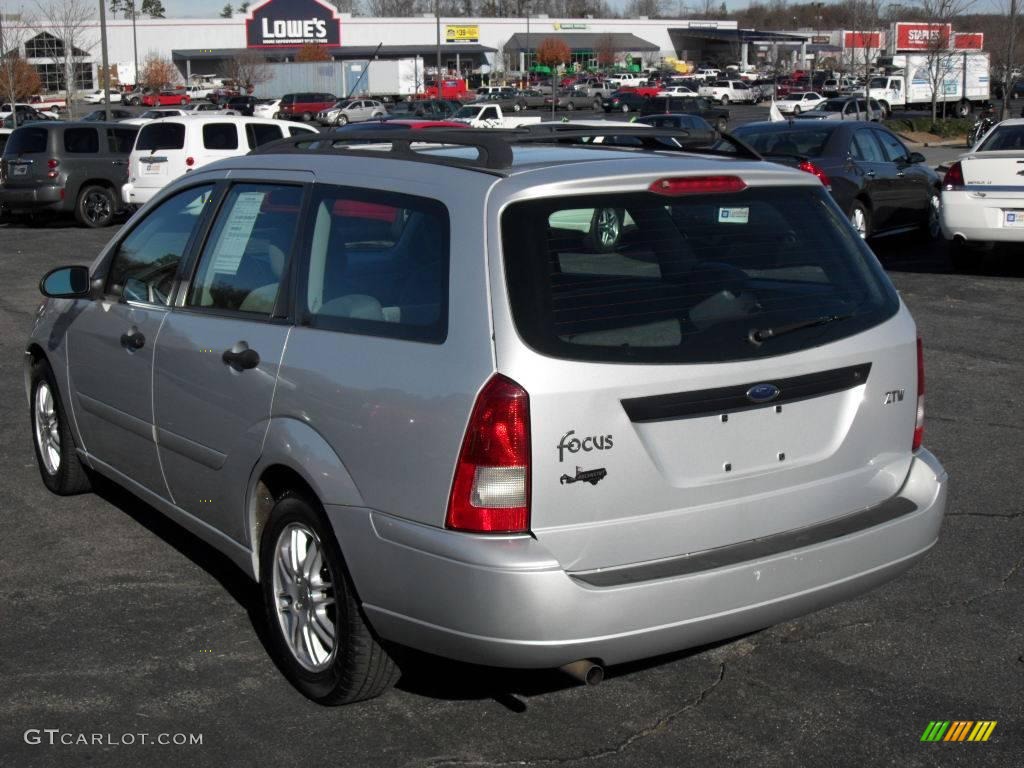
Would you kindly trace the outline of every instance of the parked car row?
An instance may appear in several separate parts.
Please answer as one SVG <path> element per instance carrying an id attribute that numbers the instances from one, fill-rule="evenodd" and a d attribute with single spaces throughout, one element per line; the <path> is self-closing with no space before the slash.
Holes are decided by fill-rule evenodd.
<path id="1" fill-rule="evenodd" d="M 230 115 L 172 116 L 107 123 L 97 120 L 73 122 L 39 122 L 20 127 L 7 136 L 0 163 L 0 204 L 6 217 L 19 217 L 72 213 L 82 226 L 107 227 L 124 209 L 144 204 L 165 185 L 212 162 L 245 153 L 270 142 L 301 133 L 316 133 L 315 129 L 302 124 Z"/>

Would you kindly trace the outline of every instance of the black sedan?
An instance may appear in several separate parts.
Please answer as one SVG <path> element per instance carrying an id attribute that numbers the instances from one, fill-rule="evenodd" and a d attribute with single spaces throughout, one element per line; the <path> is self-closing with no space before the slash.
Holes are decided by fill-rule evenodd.
<path id="1" fill-rule="evenodd" d="M 136 117 L 138 113 L 124 109 L 114 108 L 110 108 L 110 121 L 118 121 Z M 91 112 L 78 120 L 83 121 L 107 121 L 105 109 L 99 109 Z"/>
<path id="2" fill-rule="evenodd" d="M 617 91 L 602 100 L 602 107 L 607 114 L 613 111 L 627 113 L 633 111 L 640 111 L 650 99 L 650 97 L 629 91 Z"/>
<path id="3" fill-rule="evenodd" d="M 880 124 L 861 121 L 817 122 L 754 122 L 737 128 L 732 134 L 750 145 L 768 160 L 797 168 L 817 176 L 830 191 L 834 199 L 863 238 L 919 230 L 931 237 L 938 237 L 939 230 L 940 180 L 919 152 L 910 152 L 895 134 Z"/>
<path id="4" fill-rule="evenodd" d="M 695 114 L 686 114 L 670 113 L 644 116 L 637 119 L 637 123 L 649 125 L 658 128 L 669 128 L 687 131 L 694 144 L 714 143 L 719 138 L 719 132 L 703 118 Z"/>
<path id="5" fill-rule="evenodd" d="M 649 115 L 677 113 L 682 114 L 692 114 L 700 116 L 720 132 L 725 132 L 730 114 L 728 109 L 715 106 L 704 97 L 672 97 L 655 97 L 649 100 L 641 110 L 641 115 L 645 116 Z"/>

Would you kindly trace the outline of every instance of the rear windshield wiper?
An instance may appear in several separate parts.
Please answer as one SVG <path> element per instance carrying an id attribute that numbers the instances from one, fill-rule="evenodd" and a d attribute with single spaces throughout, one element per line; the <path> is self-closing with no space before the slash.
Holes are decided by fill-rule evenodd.
<path id="1" fill-rule="evenodd" d="M 752 329 L 748 335 L 748 340 L 755 345 L 759 345 L 768 339 L 806 328 L 824 325 L 852 317 L 852 314 L 835 314 L 816 317 L 773 328 L 759 329 Z"/>

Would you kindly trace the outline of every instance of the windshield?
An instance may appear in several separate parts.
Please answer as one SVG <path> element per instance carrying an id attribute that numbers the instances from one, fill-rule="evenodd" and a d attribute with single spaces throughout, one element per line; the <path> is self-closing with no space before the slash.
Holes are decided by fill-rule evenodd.
<path id="1" fill-rule="evenodd" d="M 894 315 L 899 299 L 866 245 L 851 229 L 822 186 L 744 188 L 741 192 L 668 198 L 645 192 L 533 199 L 514 203 L 505 210 L 501 223 L 505 268 L 514 322 L 523 340 L 540 353 L 560 358 L 604 362 L 651 363 L 721 362 L 790 353 L 856 334 Z M 752 330 L 779 327 L 835 315 L 843 322 L 809 325 L 763 344 L 750 341 Z"/>
<path id="2" fill-rule="evenodd" d="M 1000 126 L 991 132 L 976 151 L 991 151 L 1020 150 L 1024 149 L 1024 125 L 1015 125 L 1011 126 Z"/>

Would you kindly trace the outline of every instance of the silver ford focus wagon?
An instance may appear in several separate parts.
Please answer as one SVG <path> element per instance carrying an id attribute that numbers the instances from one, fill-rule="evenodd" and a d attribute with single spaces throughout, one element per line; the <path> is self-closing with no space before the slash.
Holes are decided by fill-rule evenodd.
<path id="1" fill-rule="evenodd" d="M 394 131 L 290 138 L 182 177 L 138 212 L 89 266 L 54 269 L 40 283 L 45 296 L 26 348 L 24 377 L 42 482 L 55 494 L 83 493 L 98 474 L 121 485 L 222 551 L 261 585 L 275 652 L 294 685 L 313 700 L 332 705 L 376 696 L 397 679 L 393 649 L 405 646 L 475 663 L 518 668 L 560 667 L 587 683 L 599 680 L 602 668 L 756 630 L 864 592 L 906 570 L 935 544 L 945 507 L 948 481 L 939 461 L 922 447 L 924 379 L 921 345 L 914 322 L 875 258 L 813 175 L 764 162 L 739 142 L 713 151 L 687 150 L 671 131 L 567 126 L 506 131 L 439 130 L 411 139 Z"/>

